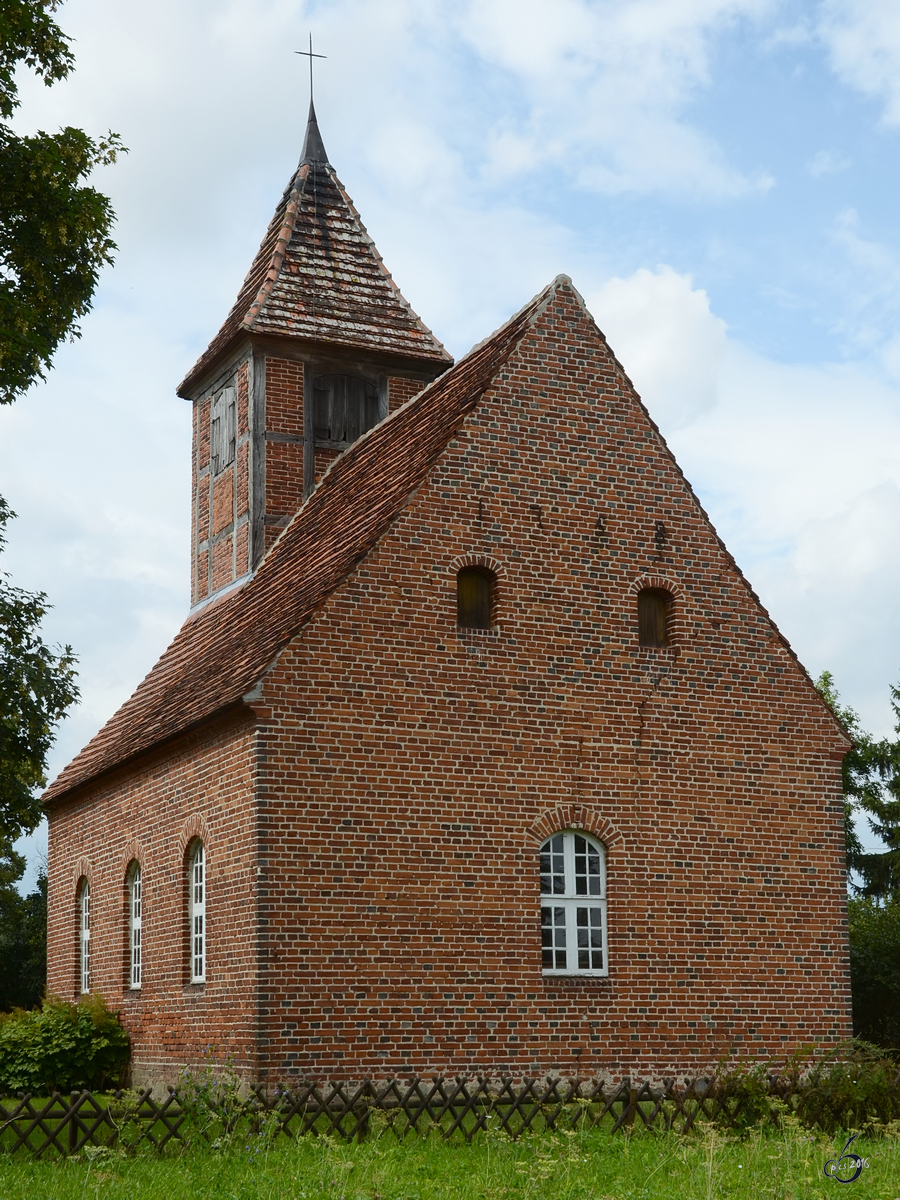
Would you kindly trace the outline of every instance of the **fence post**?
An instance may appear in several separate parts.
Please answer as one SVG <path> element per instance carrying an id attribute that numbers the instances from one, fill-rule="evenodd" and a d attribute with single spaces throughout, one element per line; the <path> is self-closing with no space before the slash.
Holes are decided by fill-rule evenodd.
<path id="1" fill-rule="evenodd" d="M 627 1110 L 625 1124 L 631 1128 L 634 1124 L 637 1109 L 637 1100 L 638 1092 L 629 1079 L 627 1084 L 629 1085 Z"/>
<path id="2" fill-rule="evenodd" d="M 70 1156 L 77 1152 L 78 1136 L 77 1115 L 80 1099 L 80 1094 L 74 1091 L 70 1093 L 70 1104 L 69 1111 L 67 1115 L 68 1123 L 68 1147 Z"/>

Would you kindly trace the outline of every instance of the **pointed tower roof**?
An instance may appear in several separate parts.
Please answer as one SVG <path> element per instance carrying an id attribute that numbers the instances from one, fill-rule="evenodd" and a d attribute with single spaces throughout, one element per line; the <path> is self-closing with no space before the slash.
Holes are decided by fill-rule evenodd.
<path id="1" fill-rule="evenodd" d="M 412 309 L 393 280 L 327 156 L 311 100 L 301 161 L 279 204 L 233 308 L 210 345 L 178 387 L 178 393 L 187 399 L 201 378 L 241 335 L 256 334 L 370 351 L 440 366 L 452 364 L 452 358 Z"/>
<path id="2" fill-rule="evenodd" d="M 327 164 L 327 155 L 318 126 L 313 99 L 311 98 L 306 132 L 301 157 L 301 164 L 308 162 L 316 162 Z"/>

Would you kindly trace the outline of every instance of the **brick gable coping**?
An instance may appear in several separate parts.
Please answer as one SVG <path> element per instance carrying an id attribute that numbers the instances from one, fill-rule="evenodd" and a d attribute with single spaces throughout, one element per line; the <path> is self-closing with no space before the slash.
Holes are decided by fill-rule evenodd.
<path id="1" fill-rule="evenodd" d="M 235 303 L 218 333 L 176 391 L 186 399 L 207 371 L 242 334 L 252 333 L 377 351 L 449 366 L 454 360 L 408 304 L 387 269 L 352 202 L 330 163 L 308 161 L 301 163 L 283 195 Z"/>
<path id="2" fill-rule="evenodd" d="M 54 801 L 138 755 L 225 710 L 242 704 L 286 645 L 376 544 L 405 506 L 528 329 L 561 287 L 571 289 L 569 277 L 560 276 L 487 340 L 479 344 L 455 366 L 362 437 L 334 461 L 321 482 L 277 540 L 251 579 L 192 614 L 136 691 L 45 791 L 44 802 Z"/>

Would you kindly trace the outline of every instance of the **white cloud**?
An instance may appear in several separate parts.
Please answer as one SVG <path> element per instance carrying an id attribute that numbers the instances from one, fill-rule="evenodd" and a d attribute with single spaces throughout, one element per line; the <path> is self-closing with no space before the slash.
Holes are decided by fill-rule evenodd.
<path id="1" fill-rule="evenodd" d="M 819 150 L 807 164 L 807 172 L 815 178 L 839 174 L 848 169 L 851 164 L 849 160 L 832 150 Z"/>
<path id="2" fill-rule="evenodd" d="M 652 414 L 665 430 L 674 431 L 693 422 L 697 417 L 713 408 L 718 398 L 718 378 L 726 340 L 726 323 L 711 313 L 707 292 L 693 287 L 691 278 L 664 266 L 654 272 L 641 268 L 627 279 L 612 278 L 588 297 L 588 304 L 616 354 L 643 397 L 652 397 Z"/>
<path id="3" fill-rule="evenodd" d="M 717 198 L 770 188 L 772 181 L 766 172 L 745 173 L 729 164 L 721 148 L 683 118 L 689 103 L 710 81 L 709 62 L 712 39 L 733 21 L 758 19 L 773 6 L 766 0 L 609 0 L 593 4 L 583 0 L 561 0 L 550 9 L 542 0 L 476 0 L 460 11 L 459 31 L 485 62 L 506 72 L 527 96 L 524 113 L 515 129 L 503 128 L 492 141 L 489 171 L 496 176 L 552 163 L 571 170 L 583 187 L 607 192 L 667 190 Z"/>
<path id="4" fill-rule="evenodd" d="M 712 312 L 707 293 L 667 266 L 609 280 L 587 297 L 592 310 L 733 554 L 779 625 L 813 675 L 828 667 L 875 733 L 887 733 L 893 725 L 886 682 L 900 679 L 900 632 L 886 598 L 900 593 L 900 390 L 884 382 L 872 368 L 850 364 L 786 364 L 761 357 L 727 337 L 725 323 Z M 900 369 L 900 351 L 893 342 L 890 348 Z"/>
<path id="5" fill-rule="evenodd" d="M 877 733 L 887 732 L 892 725 L 886 682 L 900 678 L 900 633 L 886 599 L 900 590 L 900 392 L 860 366 L 788 365 L 764 359 L 729 341 L 720 364 L 718 404 L 692 424 L 668 437 L 683 469 L 699 491 L 724 540 L 803 661 L 814 674 L 828 667 Z"/>
<path id="6" fill-rule="evenodd" d="M 884 104 L 883 119 L 889 125 L 900 125 L 900 8 L 890 0 L 824 0 L 821 7 L 819 33 L 828 49 L 833 69 L 843 81 L 865 94 L 882 100 Z"/>
<path id="7" fill-rule="evenodd" d="M 792 48 L 805 46 L 813 40 L 813 35 L 808 24 L 804 22 L 799 22 L 792 25 L 777 27 L 762 39 L 762 48 L 768 51 L 778 50 L 785 47 Z"/>
<path id="8" fill-rule="evenodd" d="M 132 153 L 97 179 L 119 212 L 117 266 L 105 274 L 82 341 L 62 349 L 50 381 L 0 416 L 0 490 L 20 513 L 2 564 L 23 587 L 46 589 L 54 605 L 47 634 L 79 651 L 84 702 L 63 728 L 50 770 L 61 768 L 137 683 L 178 627 L 188 604 L 189 412 L 173 388 L 226 314 L 299 153 L 307 106 L 305 65 L 294 56 L 310 26 L 326 61 L 317 68 L 317 99 L 325 143 L 399 285 L 426 321 L 457 355 L 487 334 L 562 269 L 571 273 L 749 576 L 812 669 L 827 665 L 873 726 L 882 720 L 887 676 L 895 675 L 896 635 L 876 609 L 874 597 L 895 594 L 897 464 L 892 461 L 898 394 L 861 367 L 783 366 L 735 346 L 707 293 L 671 267 L 632 268 L 668 259 L 737 273 L 754 252 L 748 204 L 729 228 L 721 214 L 691 243 L 679 218 L 694 202 L 757 194 L 772 184 L 761 163 L 740 161 L 724 142 L 741 123 L 723 111 L 719 141 L 701 127 L 692 106 L 714 94 L 717 45 L 730 32 L 741 54 L 765 44 L 805 45 L 806 30 L 767 33 L 784 6 L 777 0 L 263 0 L 161 0 L 150 8 L 107 0 L 67 0 L 59 20 L 76 37 L 77 72 L 54 89 L 24 80 L 22 127 L 118 128 Z M 821 256 L 848 298 L 841 345 L 900 379 L 897 255 L 846 212 Z M 893 37 L 874 4 L 828 4 L 833 59 L 848 81 L 888 101 L 893 94 Z M 824 128 L 799 157 L 821 172 L 841 163 L 827 156 L 832 134 Z M 862 26 L 876 30 L 867 51 Z"/>

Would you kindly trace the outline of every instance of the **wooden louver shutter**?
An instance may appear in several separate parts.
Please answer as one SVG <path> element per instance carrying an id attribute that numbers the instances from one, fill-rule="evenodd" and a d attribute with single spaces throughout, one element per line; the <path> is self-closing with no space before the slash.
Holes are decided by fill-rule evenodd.
<path id="1" fill-rule="evenodd" d="M 350 444 L 379 421 L 379 400 L 377 387 L 367 380 L 352 376 L 334 374 L 317 377 L 314 386 L 314 426 L 316 442 Z"/>
<path id="2" fill-rule="evenodd" d="M 668 595 L 659 589 L 644 589 L 638 595 L 638 610 L 639 644 L 646 646 L 666 646 L 668 642 L 667 620 L 668 616 Z"/>
<path id="3" fill-rule="evenodd" d="M 460 627 L 477 628 L 491 628 L 491 603 L 492 577 L 490 572 L 478 567 L 468 567 L 459 571 L 457 578 L 457 622 Z"/>

